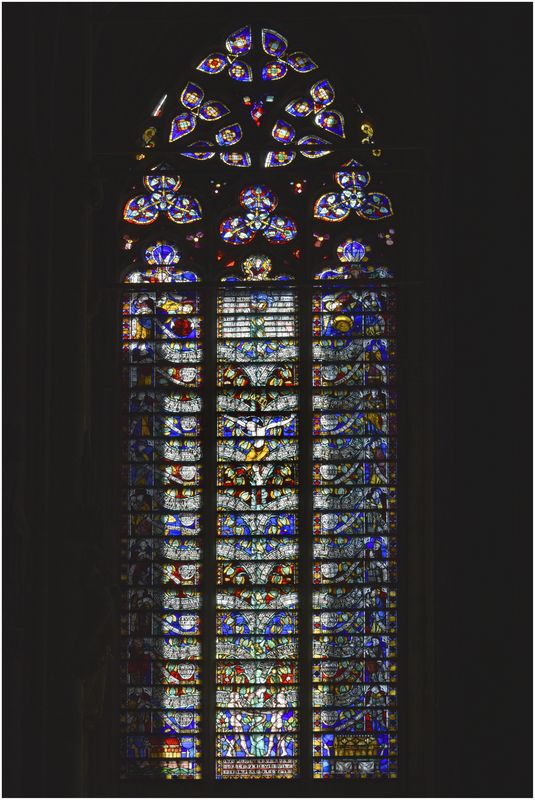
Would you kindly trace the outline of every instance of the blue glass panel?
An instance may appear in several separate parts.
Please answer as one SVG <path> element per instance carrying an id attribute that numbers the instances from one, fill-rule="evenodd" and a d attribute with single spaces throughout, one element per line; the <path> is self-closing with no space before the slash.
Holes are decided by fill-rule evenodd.
<path id="1" fill-rule="evenodd" d="M 126 462 L 123 471 L 125 513 L 122 579 L 127 588 L 122 594 L 121 632 L 123 637 L 121 671 L 123 686 L 123 731 L 127 732 L 123 753 L 127 760 L 126 775 L 130 777 L 200 778 L 200 738 L 191 734 L 201 730 L 201 621 L 200 562 L 202 558 L 200 516 L 202 472 L 199 412 L 203 409 L 201 394 L 189 389 L 201 384 L 202 330 L 199 296 L 194 290 L 153 290 L 123 295 L 123 332 L 125 361 L 133 364 L 123 371 L 126 387 L 123 451 Z M 149 268 L 128 273 L 127 282 L 189 281 L 187 274 L 176 272 L 180 254 L 176 246 L 163 241 L 146 247 L 145 258 Z M 168 191 L 169 177 L 150 176 L 145 185 L 153 191 Z M 188 203 L 184 195 L 169 209 L 171 218 L 181 214 Z M 180 184 L 179 179 L 170 187 L 174 191 Z"/>
<path id="2" fill-rule="evenodd" d="M 314 515 L 313 570 L 313 687 L 314 727 L 313 758 L 314 777 L 321 779 L 396 776 L 396 744 L 389 731 L 396 731 L 396 589 L 396 539 L 396 462 L 396 394 L 389 386 L 394 380 L 395 336 L 394 295 L 381 288 L 324 289 L 313 295 L 313 383 L 316 388 L 313 398 L 313 495 Z M 316 203 L 316 216 L 321 210 L 329 221 L 348 216 L 356 189 L 369 181 L 368 173 L 356 171 L 340 172 L 336 177 L 346 194 L 325 195 Z M 340 277 L 358 277 L 352 271 L 368 251 L 361 242 L 350 238 L 338 247 L 338 255 L 347 274 Z M 316 123 L 327 127 L 328 115 L 338 115 L 329 109 L 316 115 Z M 338 271 L 321 273 L 323 278 L 338 276 Z"/>

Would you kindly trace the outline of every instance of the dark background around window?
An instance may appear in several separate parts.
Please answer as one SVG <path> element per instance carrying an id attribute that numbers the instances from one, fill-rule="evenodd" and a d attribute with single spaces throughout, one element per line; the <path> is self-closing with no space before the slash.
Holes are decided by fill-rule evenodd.
<path id="1" fill-rule="evenodd" d="M 531 214 L 531 6 L 527 4 L 199 4 L 20 4 L 4 4 L 4 783 L 3 796 L 108 796 L 116 793 L 113 723 L 114 638 L 117 624 L 116 527 L 109 513 L 114 504 L 113 452 L 102 444 L 113 440 L 117 388 L 109 332 L 114 313 L 116 199 L 109 191 L 130 163 L 119 154 L 130 148 L 150 104 L 171 85 L 180 85 L 185 67 L 223 41 L 221 37 L 249 19 L 271 25 L 357 90 L 361 102 L 374 116 L 382 144 L 415 149 L 425 176 L 407 196 L 417 228 L 406 235 L 427 242 L 417 255 L 428 290 L 422 331 L 427 359 L 421 378 L 430 429 L 418 462 L 431 465 L 429 490 L 408 474 L 409 493 L 433 498 L 423 586 L 408 566 L 404 579 L 414 609 L 420 598 L 425 620 L 424 677 L 429 688 L 420 732 L 414 727 L 401 746 L 421 752 L 420 767 L 393 785 L 352 784 L 343 791 L 356 796 L 531 796 L 531 531 L 530 516 Z M 404 427 L 417 431 L 419 423 L 408 409 Z M 173 785 L 171 794 L 186 794 L 189 786 Z"/>

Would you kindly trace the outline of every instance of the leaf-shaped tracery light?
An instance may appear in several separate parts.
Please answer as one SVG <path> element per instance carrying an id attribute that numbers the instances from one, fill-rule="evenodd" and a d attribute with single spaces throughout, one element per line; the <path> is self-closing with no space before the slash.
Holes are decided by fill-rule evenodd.
<path id="1" fill-rule="evenodd" d="M 216 121 L 230 112 L 227 106 L 218 101 L 210 100 L 204 102 L 204 89 L 192 82 L 188 82 L 181 93 L 180 99 L 183 106 L 189 110 L 176 116 L 172 121 L 169 140 L 173 142 L 193 132 L 196 128 L 198 119 L 208 122 Z M 216 144 L 221 147 L 233 147 L 242 139 L 243 133 L 240 123 L 234 123 L 220 129 L 215 135 Z M 214 146 L 211 142 L 204 140 L 190 144 L 187 151 L 182 152 L 183 156 L 198 160 L 206 160 L 211 158 L 215 155 Z M 221 152 L 220 159 L 231 166 L 248 167 L 251 163 L 249 153 Z"/>
<path id="2" fill-rule="evenodd" d="M 170 143 L 187 135 L 195 130 L 198 119 L 208 122 L 213 122 L 230 113 L 230 109 L 225 105 L 219 101 L 209 100 L 204 102 L 204 90 L 199 86 L 192 82 L 188 82 L 184 88 L 180 96 L 180 100 L 182 104 L 187 110 L 174 118 L 171 124 L 171 129 L 169 139 Z"/>
<path id="3" fill-rule="evenodd" d="M 222 239 L 228 244 L 239 245 L 251 243 L 259 231 L 266 240 L 272 244 L 284 244 L 294 239 L 297 232 L 296 224 L 291 218 L 272 213 L 278 205 L 278 198 L 270 189 L 262 185 L 254 185 L 243 190 L 240 194 L 240 203 L 245 210 L 244 216 L 228 217 L 221 222 L 219 231 Z"/>
<path id="4" fill-rule="evenodd" d="M 297 98 L 289 102 L 285 109 L 287 113 L 297 118 L 304 118 L 314 112 L 314 123 L 328 132 L 341 137 L 345 137 L 344 126 L 344 117 L 340 112 L 328 107 L 333 103 L 335 96 L 334 88 L 328 80 L 320 80 L 310 88 L 310 98 Z"/>
<path id="5" fill-rule="evenodd" d="M 305 95 L 286 102 L 285 111 L 292 117 L 302 119 L 310 116 L 313 123 L 327 133 L 345 138 L 345 122 L 343 114 L 332 107 L 335 97 L 335 91 L 330 81 L 323 79 L 313 84 Z M 277 167 L 290 165 L 299 154 L 307 158 L 319 158 L 332 153 L 333 142 L 314 135 L 297 136 L 296 128 L 289 121 L 278 118 L 270 133 L 276 144 L 263 157 L 263 167 Z M 253 33 L 251 25 L 246 25 L 225 38 L 225 50 L 210 53 L 196 68 L 207 76 L 227 72 L 232 79 L 239 82 L 253 82 L 253 69 L 242 59 L 253 49 Z M 169 134 L 169 142 L 180 141 L 197 129 L 199 121 L 214 122 L 231 112 L 225 104 L 216 100 L 205 100 L 204 90 L 194 82 L 188 82 L 180 95 L 180 101 L 184 109 L 172 121 Z M 249 167 L 252 163 L 251 153 L 234 150 L 238 142 L 243 142 L 244 132 L 240 124 L 236 122 L 219 129 L 212 141 L 205 139 L 189 143 L 186 150 L 181 151 L 181 156 L 201 161 L 218 156 L 226 164 L 233 167 Z M 302 74 L 317 69 L 317 65 L 307 54 L 300 51 L 288 53 L 288 40 L 276 31 L 266 28 L 261 28 L 261 50 L 273 59 L 263 66 L 262 76 L 265 81 L 277 80 L 287 75 L 289 68 Z M 273 94 L 252 96 L 247 95 L 242 98 L 256 126 L 260 126 L 266 109 L 265 103 L 274 101 Z M 155 148 L 157 129 L 152 125 L 144 131 L 142 138 L 146 148 Z M 361 130 L 365 135 L 361 143 L 373 144 L 373 128 L 368 121 L 361 124 Z M 158 117 L 168 95 L 164 95 L 152 113 Z M 373 148 L 372 155 L 379 156 L 381 151 Z M 357 106 L 360 113 L 364 113 L 361 107 Z"/>
<path id="6" fill-rule="evenodd" d="M 388 197 L 381 193 L 375 192 L 369 193 L 364 190 L 370 180 L 370 175 L 360 163 L 353 159 L 343 165 L 343 169 L 335 173 L 334 179 L 342 191 L 336 192 L 330 192 L 320 196 L 314 206 L 314 217 L 319 220 L 330 222 L 337 222 L 346 219 L 353 210 L 361 218 L 371 220 L 379 220 L 393 215 L 392 205 Z"/>
<path id="7" fill-rule="evenodd" d="M 198 141 L 189 145 L 188 150 L 181 152 L 180 155 L 186 157 L 197 160 L 207 160 L 213 158 L 216 154 L 213 143 L 206 141 Z M 237 167 L 247 167 L 251 166 L 251 158 L 249 153 L 245 152 L 228 151 L 219 153 L 220 158 L 226 165 Z M 238 125 L 234 125 L 222 130 L 215 137 L 222 135 L 231 128 L 239 128 L 241 137 L 241 127 Z M 220 142 L 222 146 L 230 146 L 230 142 L 224 140 Z"/>
<path id="8" fill-rule="evenodd" d="M 314 136 L 304 136 L 298 140 L 296 144 L 300 148 L 299 152 L 304 156 L 308 158 L 315 158 L 327 155 L 333 151 L 321 149 L 320 148 L 329 144 L 325 140 Z M 284 146 L 294 141 L 296 134 L 295 128 L 284 120 L 280 119 L 275 122 L 272 131 L 272 136 L 275 141 Z M 294 160 L 296 152 L 292 150 L 284 150 L 282 151 L 269 151 L 266 157 L 265 166 L 268 167 L 285 166 Z"/>
<path id="9" fill-rule="evenodd" d="M 271 56 L 275 59 L 265 64 L 262 70 L 262 78 L 265 80 L 278 80 L 284 77 L 287 73 L 289 67 L 300 73 L 307 73 L 317 68 L 318 65 L 304 52 L 298 51 L 292 53 L 288 53 L 288 40 L 280 34 L 273 30 L 269 29 L 262 29 L 262 46 L 264 51 L 267 55 Z"/>
<path id="10" fill-rule="evenodd" d="M 178 224 L 185 224 L 200 220 L 202 216 L 202 210 L 199 201 L 190 194 L 177 194 L 182 182 L 180 176 L 160 175 L 147 175 L 143 180 L 145 187 L 149 190 L 149 194 L 138 195 L 128 200 L 124 208 L 123 217 L 127 222 L 140 225 L 153 223 L 159 216 L 161 212 L 166 212 L 169 219 Z"/>
<path id="11" fill-rule="evenodd" d="M 226 40 L 226 45 L 227 53 L 214 52 L 210 54 L 197 66 L 197 70 L 211 75 L 220 73 L 228 68 L 228 73 L 231 78 L 240 82 L 248 82 L 252 81 L 253 75 L 251 67 L 240 58 L 251 50 L 252 42 L 252 34 L 250 26 L 246 26 L 232 33 Z"/>

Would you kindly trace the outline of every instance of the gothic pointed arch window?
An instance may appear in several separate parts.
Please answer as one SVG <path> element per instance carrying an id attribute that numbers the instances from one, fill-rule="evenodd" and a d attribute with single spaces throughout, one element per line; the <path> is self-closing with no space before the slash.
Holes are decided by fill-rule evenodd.
<path id="1" fill-rule="evenodd" d="M 244 25 L 213 50 L 200 54 L 198 66 L 154 101 L 134 151 L 130 185 L 122 200 L 119 238 L 122 250 L 124 433 L 122 676 L 122 776 L 129 780 L 325 779 L 397 778 L 396 591 L 396 299 L 393 258 L 393 208 L 379 177 L 382 155 L 371 120 L 348 93 L 334 85 L 327 68 L 275 30 Z"/>

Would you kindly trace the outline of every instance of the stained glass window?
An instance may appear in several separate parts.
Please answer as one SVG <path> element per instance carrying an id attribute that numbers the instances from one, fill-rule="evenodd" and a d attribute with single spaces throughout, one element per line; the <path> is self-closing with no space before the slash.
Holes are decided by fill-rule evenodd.
<path id="1" fill-rule="evenodd" d="M 177 269 L 180 256 L 177 246 L 158 241 L 145 249 L 145 264 L 128 272 L 123 300 L 123 373 L 125 414 L 124 447 L 124 523 L 122 651 L 124 772 L 127 777 L 148 776 L 195 778 L 200 777 L 201 607 L 200 585 L 201 527 L 199 511 L 202 497 L 200 412 L 202 375 L 202 311 L 194 273 Z"/>
<path id="2" fill-rule="evenodd" d="M 122 760 L 125 779 L 336 779 L 397 778 L 397 571 L 396 290 L 391 255 L 394 250 L 393 206 L 370 165 L 381 157 L 373 126 L 360 109 L 341 111 L 333 80 L 307 53 L 294 47 L 279 32 L 245 25 L 227 37 L 222 47 L 201 56 L 190 77 L 154 100 L 134 158 L 136 175 L 122 201 L 122 248 L 127 269 L 122 285 L 124 421 L 123 472 Z"/>

